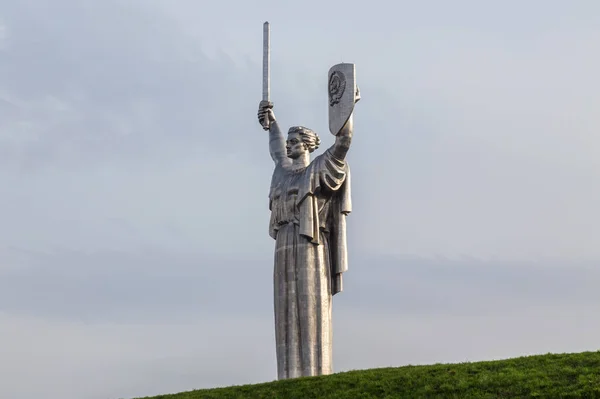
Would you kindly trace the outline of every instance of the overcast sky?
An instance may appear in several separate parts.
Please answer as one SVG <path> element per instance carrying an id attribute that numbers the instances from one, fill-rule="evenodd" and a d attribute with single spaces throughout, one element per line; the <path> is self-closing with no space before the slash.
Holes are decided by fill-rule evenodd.
<path id="1" fill-rule="evenodd" d="M 349 157 L 353 172 L 353 212 L 348 221 L 350 257 L 344 292 L 334 298 L 334 368 L 338 371 L 385 366 L 494 359 L 539 353 L 597 350 L 600 325 L 600 134 L 600 2 L 588 1 L 400 1 L 284 1 L 110 0 L 0 0 L 0 397 L 15 399 L 117 399 L 228 385 L 269 381 L 276 378 L 272 298 L 273 241 L 268 235 L 268 191 L 272 169 L 266 134 L 255 119 L 261 92 L 262 22 L 272 22 L 272 97 L 281 125 L 303 124 L 320 132 L 325 149 L 334 141 L 327 127 L 327 70 L 338 62 L 355 62 L 362 98 L 355 110 L 355 138 Z"/>

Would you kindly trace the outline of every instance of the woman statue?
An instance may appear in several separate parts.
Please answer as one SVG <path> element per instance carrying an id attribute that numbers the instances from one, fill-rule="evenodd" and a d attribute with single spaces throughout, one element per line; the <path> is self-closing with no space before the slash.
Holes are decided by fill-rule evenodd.
<path id="1" fill-rule="evenodd" d="M 311 162 L 309 155 L 319 147 L 320 139 L 313 130 L 300 126 L 291 127 L 285 141 L 273 112 L 273 104 L 267 101 L 261 101 L 258 113 L 259 122 L 269 133 L 270 154 L 275 164 L 269 196 L 271 215 L 269 231 L 271 237 L 275 239 L 274 276 L 274 304 L 278 379 L 332 374 L 332 296 L 342 290 L 342 273 L 347 271 L 345 217 L 351 211 L 350 190 L 350 172 L 345 159 L 350 146 L 352 134 L 352 117 L 336 135 L 335 143 Z"/>

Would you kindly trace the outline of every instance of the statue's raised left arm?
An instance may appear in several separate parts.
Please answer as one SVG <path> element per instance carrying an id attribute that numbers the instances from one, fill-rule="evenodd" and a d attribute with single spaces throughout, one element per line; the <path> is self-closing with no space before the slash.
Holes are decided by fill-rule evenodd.
<path id="1" fill-rule="evenodd" d="M 339 160 L 345 160 L 346 155 L 350 148 L 353 132 L 353 121 L 351 117 L 348 121 L 337 135 L 334 144 L 330 148 L 332 155 Z"/>

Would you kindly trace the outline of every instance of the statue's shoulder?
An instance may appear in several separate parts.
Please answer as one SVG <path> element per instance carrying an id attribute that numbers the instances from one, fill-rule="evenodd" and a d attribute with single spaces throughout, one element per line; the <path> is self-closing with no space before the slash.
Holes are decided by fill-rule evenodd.
<path id="1" fill-rule="evenodd" d="M 326 149 L 325 151 L 314 158 L 311 162 L 309 166 L 315 168 L 325 167 L 325 164 L 333 160 L 334 160 L 334 158 L 330 150 L 331 149 Z"/>
<path id="2" fill-rule="evenodd" d="M 330 157 L 329 150 L 325 150 L 324 152 L 316 156 L 311 162 L 311 164 L 317 165 Z"/>

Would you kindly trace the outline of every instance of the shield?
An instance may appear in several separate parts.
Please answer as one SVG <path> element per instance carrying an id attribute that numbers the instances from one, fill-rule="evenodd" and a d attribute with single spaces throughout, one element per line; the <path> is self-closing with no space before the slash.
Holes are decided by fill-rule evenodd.
<path id="1" fill-rule="evenodd" d="M 355 103 L 359 100 L 358 89 L 356 83 L 355 68 L 355 64 L 351 63 L 340 63 L 330 68 L 328 75 L 329 114 L 329 127 L 330 131 L 333 135 L 337 135 L 352 116 Z"/>

